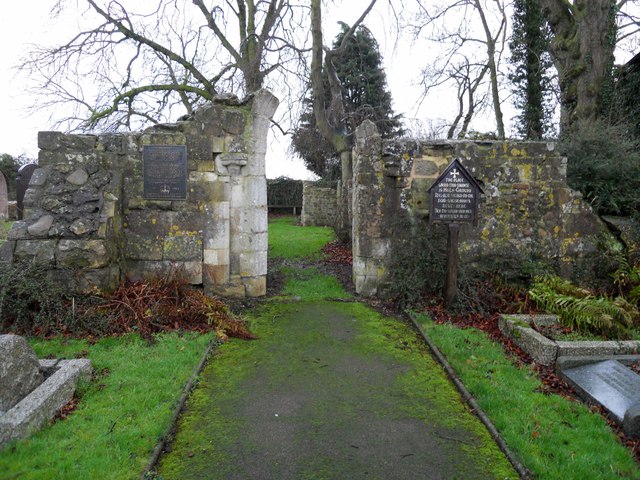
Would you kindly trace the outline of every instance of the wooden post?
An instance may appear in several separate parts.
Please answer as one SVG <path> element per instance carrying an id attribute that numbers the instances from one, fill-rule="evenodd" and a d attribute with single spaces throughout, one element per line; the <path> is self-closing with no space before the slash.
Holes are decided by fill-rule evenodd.
<path id="1" fill-rule="evenodd" d="M 447 255 L 447 270 L 446 279 L 444 287 L 444 293 L 445 303 L 448 308 L 452 307 L 455 302 L 457 293 L 457 277 L 458 255 L 458 241 L 460 226 L 458 223 L 450 223 L 448 226 Z"/>

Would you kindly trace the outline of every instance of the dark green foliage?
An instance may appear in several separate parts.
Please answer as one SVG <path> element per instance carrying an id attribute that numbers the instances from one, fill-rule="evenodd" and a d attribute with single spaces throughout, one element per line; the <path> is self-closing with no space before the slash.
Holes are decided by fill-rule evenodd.
<path id="1" fill-rule="evenodd" d="M 62 326 L 69 324 L 73 316 L 72 301 L 67 290 L 61 283 L 54 280 L 48 273 L 48 267 L 36 264 L 11 264 L 4 262 L 0 262 L 0 332 L 4 333 L 9 332 L 32 335 L 43 335 L 55 331 L 63 334 L 68 328 Z"/>
<path id="2" fill-rule="evenodd" d="M 612 275 L 615 284 L 618 290 L 619 295 L 626 298 L 638 308 L 640 308 L 640 259 L 636 260 L 637 263 L 633 264 L 623 253 L 618 256 L 618 268 Z M 629 257 L 634 259 L 636 252 L 631 251 Z"/>
<path id="3" fill-rule="evenodd" d="M 366 27 L 360 26 L 347 42 L 344 50 L 334 56 L 333 64 L 342 87 L 342 98 L 344 105 L 347 134 L 351 135 L 359 124 L 366 119 L 373 121 L 384 138 L 392 138 L 402 134 L 399 116 L 393 113 L 391 94 L 387 91 L 386 76 L 382 67 L 382 59 L 375 39 Z M 299 124 L 292 136 L 292 146 L 294 151 L 302 157 L 306 167 L 324 179 L 339 179 L 341 169 L 339 155 L 331 145 L 320 133 L 317 128 L 311 99 L 307 98 L 305 102 L 305 108 L 299 119 Z M 333 48 L 337 48 L 350 28 L 345 24 L 340 23 L 342 30 L 335 38 Z M 325 72 L 325 90 L 329 89 L 327 77 Z"/>
<path id="4" fill-rule="evenodd" d="M 636 307 L 622 296 L 611 298 L 604 296 L 596 296 L 590 291 L 574 286 L 568 281 L 555 276 L 543 276 L 537 278 L 529 292 L 530 297 L 538 307 L 550 313 L 558 314 L 562 323 L 566 326 L 582 332 L 591 332 L 613 338 L 628 338 L 631 328 L 638 325 L 640 318 L 640 313 Z"/>
<path id="5" fill-rule="evenodd" d="M 302 157 L 305 167 L 310 171 L 323 179 L 334 180 L 341 178 L 341 163 L 338 154 L 332 146 L 321 134 L 317 128 L 311 100 L 305 99 L 306 110 L 300 116 L 298 127 L 294 131 L 291 138 L 291 143 L 293 151 Z"/>
<path id="6" fill-rule="evenodd" d="M 514 96 L 514 105 L 520 112 L 516 118 L 516 131 L 519 136 L 528 140 L 539 140 L 548 135 L 552 132 L 552 83 L 551 76 L 552 62 L 549 52 L 549 44 L 551 33 L 544 16 L 538 0 L 514 0 L 513 31 L 509 46 L 511 50 L 511 62 L 514 68 L 509 75 Z"/>
<path id="7" fill-rule="evenodd" d="M 303 185 L 301 180 L 296 180 L 282 176 L 275 179 L 267 179 L 267 200 L 269 206 L 277 205 L 284 206 L 295 206 L 302 207 L 303 197 Z"/>
<path id="8" fill-rule="evenodd" d="M 395 230 L 402 239 L 394 242 L 390 267 L 390 275 L 389 295 L 402 307 L 410 306 L 417 304 L 427 296 L 440 295 L 443 288 L 446 271 L 446 253 L 447 239 L 446 228 L 437 226 L 422 225 L 413 225 L 407 219 L 396 222 Z"/>
<path id="9" fill-rule="evenodd" d="M 568 157 L 568 182 L 571 187 L 580 191 L 600 215 L 621 215 L 626 216 L 637 215 L 640 210 L 640 154 L 637 141 L 629 136 L 629 128 L 623 125 L 612 126 L 603 121 L 580 122 L 561 144 L 562 153 Z"/>
<path id="10" fill-rule="evenodd" d="M 16 190 L 15 181 L 18 171 L 22 163 L 21 159 L 17 158 L 5 153 L 6 154 L 0 154 L 0 172 L 2 172 L 6 180 L 8 189 L 9 197 L 10 200 L 15 200 L 15 194 Z"/>
<path id="11" fill-rule="evenodd" d="M 634 57 L 629 63 L 617 70 L 616 77 L 615 92 L 613 106 L 613 112 L 614 120 L 625 124 L 629 126 L 631 134 L 636 138 L 640 138 L 640 54 Z"/>

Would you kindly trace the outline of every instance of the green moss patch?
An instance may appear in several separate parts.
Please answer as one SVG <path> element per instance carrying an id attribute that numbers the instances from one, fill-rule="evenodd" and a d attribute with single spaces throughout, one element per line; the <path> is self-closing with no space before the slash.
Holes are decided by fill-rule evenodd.
<path id="1" fill-rule="evenodd" d="M 436 469 L 443 478 L 518 478 L 482 425 L 461 403 L 459 396 L 411 328 L 395 319 L 385 318 L 362 304 L 319 301 L 267 305 L 249 319 L 253 330 L 261 339 L 251 342 L 231 341 L 225 344 L 203 372 L 199 388 L 194 393 L 180 422 L 178 435 L 170 454 L 162 458 L 159 474 L 163 479 L 216 478 L 306 478 L 311 479 L 348 478 L 368 473 L 369 478 L 425 478 L 425 471 Z"/>

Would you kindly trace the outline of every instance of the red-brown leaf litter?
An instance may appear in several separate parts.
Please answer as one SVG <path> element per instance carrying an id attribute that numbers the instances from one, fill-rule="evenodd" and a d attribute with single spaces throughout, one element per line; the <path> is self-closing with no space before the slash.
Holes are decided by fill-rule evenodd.
<path id="1" fill-rule="evenodd" d="M 327 263 L 331 263 L 348 265 L 352 265 L 352 249 L 350 245 L 346 245 L 338 241 L 334 241 L 327 244 L 323 247 L 322 252 L 327 256 L 325 260 Z"/>

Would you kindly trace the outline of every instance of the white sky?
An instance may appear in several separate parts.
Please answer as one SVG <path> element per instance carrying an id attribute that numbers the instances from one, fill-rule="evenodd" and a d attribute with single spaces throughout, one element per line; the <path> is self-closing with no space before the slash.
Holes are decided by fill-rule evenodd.
<path id="1" fill-rule="evenodd" d="M 30 114 L 25 108 L 32 102 L 26 90 L 29 80 L 14 68 L 29 49 L 29 44 L 53 45 L 61 43 L 78 30 L 73 12 L 69 11 L 65 21 L 58 19 L 56 23 L 51 22 L 49 12 L 54 0 L 39 0 L 35 2 L 2 0 L 0 4 L 0 120 L 0 153 L 8 153 L 15 156 L 24 155 L 35 158 L 37 154 L 37 132 L 51 129 L 56 113 L 48 110 Z M 375 35 L 384 58 L 389 90 L 393 96 L 395 113 L 402 113 L 406 119 L 416 118 L 425 123 L 451 117 L 456 106 L 454 93 L 445 91 L 435 92 L 418 108 L 417 102 L 420 97 L 420 88 L 415 85 L 419 80 L 421 71 L 434 51 L 425 45 L 412 46 L 408 38 L 402 39 L 398 45 L 389 14 L 382 1 L 380 7 L 372 12 L 365 22 Z M 288 140 L 273 129 L 270 138 L 270 149 L 267 159 L 267 176 L 271 178 L 284 175 L 294 178 L 311 178 L 301 161 L 288 153 Z M 337 19 L 352 24 L 359 16 L 368 0 L 344 0 L 324 11 L 325 25 L 325 43 L 330 43 L 338 32 Z M 481 131 L 495 130 L 492 120 L 480 120 L 475 123 L 475 128 Z M 505 116 L 508 122 L 514 111 L 505 103 Z M 286 108 L 283 101 L 280 108 Z"/>

